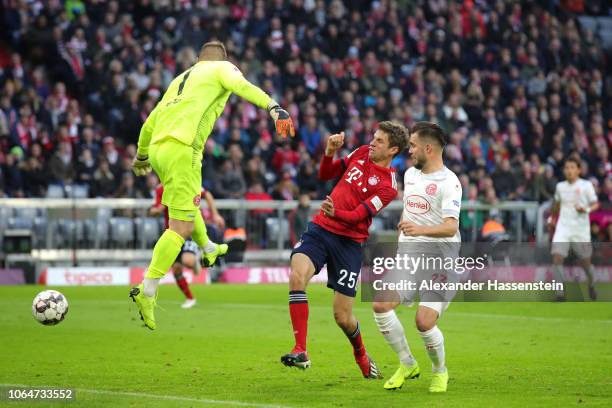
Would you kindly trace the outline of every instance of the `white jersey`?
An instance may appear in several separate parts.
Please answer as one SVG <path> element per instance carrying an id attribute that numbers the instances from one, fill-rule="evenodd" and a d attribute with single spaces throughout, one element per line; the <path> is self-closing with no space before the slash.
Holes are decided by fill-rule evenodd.
<path id="1" fill-rule="evenodd" d="M 421 170 L 411 167 L 405 172 L 404 179 L 403 207 L 402 220 L 412 222 L 418 225 L 425 225 L 429 226 L 441 224 L 444 218 L 450 217 L 459 219 L 462 196 L 462 187 L 455 173 L 445 167 L 434 173 L 423 174 Z M 423 236 L 410 237 L 400 233 L 399 242 L 461 242 L 459 230 L 453 237 L 445 238 L 438 238 Z"/>
<path id="2" fill-rule="evenodd" d="M 592 183 L 584 179 L 580 178 L 571 184 L 567 181 L 559 182 L 556 186 L 554 201 L 560 203 L 560 212 L 556 229 L 561 232 L 587 237 L 590 242 L 590 227 L 589 214 L 585 212 L 580 214 L 576 209 L 576 205 L 584 208 L 588 207 L 597 201 L 597 197 Z"/>

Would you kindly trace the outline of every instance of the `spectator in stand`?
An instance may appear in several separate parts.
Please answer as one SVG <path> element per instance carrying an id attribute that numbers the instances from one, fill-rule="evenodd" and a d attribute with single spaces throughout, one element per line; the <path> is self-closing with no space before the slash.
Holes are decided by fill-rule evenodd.
<path id="1" fill-rule="evenodd" d="M 331 132 L 345 130 L 347 149 L 367 142 L 378 122 L 389 117 L 406 125 L 418 120 L 436 121 L 452 136 L 448 149 L 453 168 L 469 175 L 469 183 L 477 185 L 479 197 L 550 199 L 555 177 L 560 178 L 562 159 L 576 153 L 585 164 L 586 177 L 596 177 L 602 191 L 612 168 L 609 155 L 612 142 L 612 88 L 610 81 L 610 53 L 597 35 L 581 27 L 577 18 L 582 12 L 604 14 L 603 2 L 505 2 L 501 1 L 455 2 L 380 2 L 326 1 L 252 2 L 252 10 L 241 2 L 229 5 L 186 0 L 169 7 L 163 2 L 74 1 L 64 2 L 5 2 L 0 12 L 0 150 L 3 163 L 0 183 L 6 196 L 41 194 L 51 179 L 51 163 L 57 168 L 59 144 L 69 139 L 77 166 L 74 178 L 78 180 L 86 148 L 97 163 L 91 195 L 114 196 L 122 180 L 122 155 L 172 79 L 188 66 L 204 41 L 214 38 L 225 41 L 233 63 L 289 109 L 299 127 L 300 143 L 274 145 L 266 117 L 231 98 L 210 139 L 216 143 L 207 167 L 222 175 L 223 158 L 235 143 L 242 149 L 242 162 L 230 164 L 233 172 L 247 178 L 249 187 L 259 180 L 268 194 L 284 171 L 289 171 L 302 191 L 314 198 L 323 198 L 307 179 L 309 161 L 319 162 L 321 141 Z M 42 167 L 49 170 L 46 182 L 31 157 L 36 142 L 42 149 Z M 492 187 L 483 189 L 481 167 L 488 174 L 501 174 Z M 401 181 L 407 158 L 406 153 L 393 161 Z M 521 184 L 510 181 L 505 160 L 509 160 Z M 24 152 L 7 160 L 10 151 L 18 145 Z M 232 197 L 243 198 L 247 188 L 237 188 Z M 531 171 L 521 164 L 526 160 L 533 165 Z M 22 177 L 11 178 L 17 168 Z M 245 166 L 255 156 L 259 162 Z M 34 179 L 35 188 L 24 185 Z"/>

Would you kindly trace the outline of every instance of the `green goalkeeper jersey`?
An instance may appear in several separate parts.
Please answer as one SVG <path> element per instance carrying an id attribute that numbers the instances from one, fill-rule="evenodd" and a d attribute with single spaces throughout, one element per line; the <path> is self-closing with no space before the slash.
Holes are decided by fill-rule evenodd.
<path id="1" fill-rule="evenodd" d="M 261 108 L 266 108 L 272 99 L 263 91 L 246 80 L 238 68 L 228 61 L 200 61 L 174 79 L 170 84 L 163 97 L 146 120 L 141 130 L 138 143 L 138 155 L 147 155 L 150 144 L 158 143 L 168 138 L 172 138 L 192 147 L 198 152 L 202 152 L 205 143 L 213 128 L 215 122 L 222 112 L 230 95 L 234 93 Z"/>

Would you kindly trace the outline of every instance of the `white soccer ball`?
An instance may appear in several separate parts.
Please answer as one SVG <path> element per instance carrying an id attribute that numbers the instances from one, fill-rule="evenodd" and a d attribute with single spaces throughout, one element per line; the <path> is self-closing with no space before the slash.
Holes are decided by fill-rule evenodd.
<path id="1" fill-rule="evenodd" d="M 62 321 L 68 312 L 69 305 L 65 296 L 60 292 L 53 290 L 45 290 L 36 295 L 32 304 L 32 313 L 35 319 L 40 323 L 44 325 L 55 325 Z"/>

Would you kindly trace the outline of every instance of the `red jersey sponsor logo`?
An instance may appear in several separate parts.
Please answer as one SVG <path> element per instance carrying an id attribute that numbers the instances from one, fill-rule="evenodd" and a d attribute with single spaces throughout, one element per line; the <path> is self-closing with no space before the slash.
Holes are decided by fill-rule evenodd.
<path id="1" fill-rule="evenodd" d="M 425 189 L 425 192 L 429 195 L 435 195 L 435 194 L 437 191 L 437 185 L 434 183 L 430 183 L 432 184 L 427 185 Z"/>
<path id="2" fill-rule="evenodd" d="M 425 198 L 418 195 L 411 195 L 406 198 L 405 207 L 408 212 L 415 214 L 423 214 L 427 213 L 430 209 L 430 204 Z"/>

